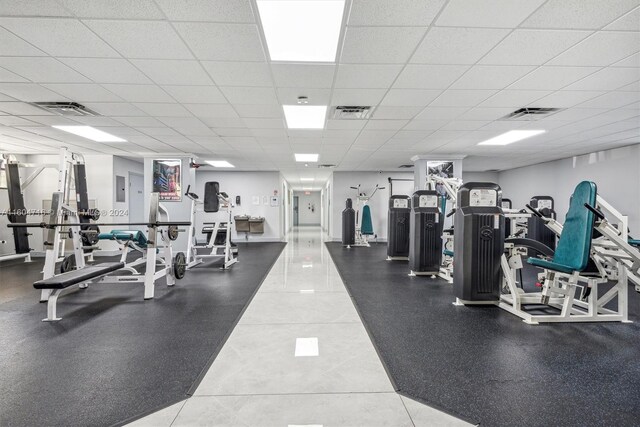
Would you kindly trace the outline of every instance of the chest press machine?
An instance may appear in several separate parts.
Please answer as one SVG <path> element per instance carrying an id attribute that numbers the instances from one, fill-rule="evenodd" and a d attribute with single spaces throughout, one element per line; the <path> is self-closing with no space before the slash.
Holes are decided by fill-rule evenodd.
<path id="1" fill-rule="evenodd" d="M 219 191 L 219 182 L 206 182 L 204 200 L 200 201 L 198 195 L 190 191 L 190 185 L 187 189 L 185 195 L 191 199 L 191 225 L 188 232 L 189 238 L 186 259 L 187 270 L 208 260 L 223 257 L 222 269 L 227 269 L 238 262 L 238 247 L 231 241 L 232 207 L 231 198 L 225 193 Z M 202 233 L 207 237 L 205 244 L 198 244 L 196 237 L 196 212 L 201 204 L 205 213 L 216 213 L 220 211 L 220 206 L 224 208 L 226 221 L 208 222 L 203 223 Z"/>
<path id="2" fill-rule="evenodd" d="M 57 301 L 61 294 L 77 286 L 82 289 L 88 288 L 89 283 L 142 283 L 144 287 L 144 300 L 153 299 L 156 281 L 164 277 L 168 286 L 175 285 L 176 280 L 184 277 L 186 262 L 184 254 L 179 251 L 174 258 L 171 242 L 177 239 L 180 231 L 177 226 L 191 226 L 190 222 L 170 221 L 168 211 L 159 202 L 159 193 L 152 193 L 150 200 L 149 223 L 93 223 L 91 229 L 83 229 L 87 223 L 78 222 L 78 214 L 63 204 L 63 194 L 57 191 L 53 196 L 49 222 L 17 224 L 14 226 L 41 228 L 48 230 L 48 243 L 45 255 L 44 278 L 34 283 L 34 288 L 41 290 L 41 302 L 47 301 L 47 317 L 42 321 L 58 321 L 62 319 L 57 316 Z M 83 236 L 95 236 L 99 231 L 96 226 L 147 226 L 148 230 L 142 262 L 138 260 L 128 264 L 126 259 L 127 251 L 124 247 L 120 261 L 89 265 L 85 263 Z M 55 275 L 55 265 L 52 260 L 58 259 L 60 247 L 59 243 L 63 234 L 70 236 L 74 245 L 74 269 Z M 146 266 L 145 273 L 140 273 L 134 267 L 142 263 Z M 114 236 L 119 235 L 124 239 L 129 232 L 118 231 L 110 233 Z M 124 275 L 110 275 L 118 271 L 125 271 L 129 273 Z M 138 244 L 143 240 L 138 236 Z"/>
<path id="3" fill-rule="evenodd" d="M 456 270 L 455 292 L 457 305 L 493 304 L 521 318 L 528 324 L 556 322 L 628 322 L 628 279 L 640 284 L 640 251 L 629 243 L 627 233 L 627 217 L 621 214 L 598 194 L 595 183 L 583 180 L 574 190 L 564 225 L 528 205 L 528 209 L 545 223 L 559 238 L 555 252 L 541 243 L 531 239 L 504 239 L 504 215 L 492 200 L 500 200 L 500 189 L 496 185 L 493 190 L 496 194 L 481 213 L 465 209 L 469 225 L 468 230 L 461 230 L 470 243 L 466 248 L 468 256 Z M 530 257 L 526 262 L 544 270 L 539 276 L 542 292 L 526 292 L 517 285 L 516 272 L 523 267 L 522 256 L 529 249 L 534 249 L 544 257 Z M 468 264 L 482 258 L 482 265 Z M 600 292 L 599 286 L 609 286 L 607 290 Z"/>

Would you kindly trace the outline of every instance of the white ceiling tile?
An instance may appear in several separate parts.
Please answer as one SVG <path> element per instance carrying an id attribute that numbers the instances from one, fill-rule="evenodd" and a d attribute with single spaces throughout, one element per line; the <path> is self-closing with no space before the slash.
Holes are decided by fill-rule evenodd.
<path id="1" fill-rule="evenodd" d="M 500 0 L 485 0 L 481 2 L 471 2 L 463 0 L 450 0 L 436 21 L 435 25 L 440 26 L 467 27 L 477 27 L 510 28 L 516 27 L 543 3 L 546 0 L 512 0 L 508 1 Z"/>
<path id="2" fill-rule="evenodd" d="M 511 85 L 508 89 L 551 90 L 558 90 L 588 75 L 593 73 L 599 69 L 598 67 L 564 67 L 544 66 L 538 68 Z"/>
<path id="3" fill-rule="evenodd" d="M 108 116 L 147 116 L 143 111 L 131 104 L 127 103 L 86 103 L 85 106 L 103 115 Z"/>
<path id="4" fill-rule="evenodd" d="M 331 102 L 331 105 L 362 105 L 367 106 L 379 104 L 385 93 L 385 89 L 334 89 Z"/>
<path id="5" fill-rule="evenodd" d="M 588 100 L 596 97 L 605 93 L 602 91 L 577 91 L 561 90 L 539 99 L 529 104 L 530 107 L 555 108 L 569 108 Z"/>
<path id="6" fill-rule="evenodd" d="M 332 88 L 335 65 L 323 64 L 289 64 L 275 63 L 271 66 L 276 86 L 281 87 L 310 88 Z"/>
<path id="7" fill-rule="evenodd" d="M 380 105 L 389 106 L 426 106 L 443 92 L 439 90 L 403 89 L 390 89 L 382 101 Z"/>
<path id="8" fill-rule="evenodd" d="M 106 2 L 102 0 L 58 0 L 66 9 L 70 11 L 76 16 L 80 18 L 96 18 L 147 19 L 163 19 L 164 17 L 162 13 L 154 3 L 153 0 L 119 0 L 116 2 Z"/>
<path id="9" fill-rule="evenodd" d="M 153 85 L 136 85 L 114 84 L 104 84 L 104 88 L 116 94 L 126 101 L 131 102 L 173 102 L 173 99 L 164 91 L 159 86 Z"/>
<path id="10" fill-rule="evenodd" d="M 367 121 L 365 120 L 337 120 L 328 119 L 326 129 L 333 130 L 357 130 L 363 128 Z"/>
<path id="11" fill-rule="evenodd" d="M 218 86 L 269 86 L 273 85 L 268 65 L 264 62 L 224 62 L 202 61 L 202 64 Z"/>
<path id="12" fill-rule="evenodd" d="M 40 85 L 28 83 L 0 83 L 0 93 L 2 93 L 18 100 L 26 102 L 47 101 L 68 101 L 64 97 L 51 91 Z"/>
<path id="13" fill-rule="evenodd" d="M 299 88 L 277 88 L 277 95 L 281 105 L 296 105 L 298 97 L 303 96 L 307 96 L 309 105 L 330 105 L 331 89 Z"/>
<path id="14" fill-rule="evenodd" d="M 638 31 L 640 28 L 640 7 L 630 12 L 616 20 L 611 23 L 604 28 L 606 30 L 623 30 Z"/>
<path id="15" fill-rule="evenodd" d="M 8 115 L 0 116 L 0 126 L 34 126 L 38 126 L 39 124 L 21 117 Z M 2 128 L 0 127 L 0 133 Z"/>
<path id="16" fill-rule="evenodd" d="M 613 64 L 612 66 L 619 67 L 635 67 L 640 68 L 640 52 L 639 52 Z"/>
<path id="17" fill-rule="evenodd" d="M 221 90 L 229 101 L 234 104 L 278 104 L 275 91 L 270 87 L 220 87 Z"/>
<path id="18" fill-rule="evenodd" d="M 37 16 L 60 17 L 67 17 L 72 16 L 70 12 L 55 2 L 51 1 L 4 0 L 0 4 L 0 16 Z"/>
<path id="19" fill-rule="evenodd" d="M 466 71 L 470 67 L 463 65 L 408 65 L 400 74 L 393 87 L 396 88 L 410 88 L 433 89 L 446 89 Z"/>
<path id="20" fill-rule="evenodd" d="M 468 110 L 470 108 L 462 107 L 426 107 L 415 119 L 419 121 L 447 120 L 452 120 L 456 118 Z"/>
<path id="21" fill-rule="evenodd" d="M 480 63 L 485 64 L 508 65 L 542 65 L 554 57 L 587 37 L 591 33 L 587 31 L 536 30 L 525 30 L 517 29 L 510 34 L 483 58 Z"/>
<path id="22" fill-rule="evenodd" d="M 205 117 L 201 117 L 202 121 L 209 126 L 215 128 L 245 128 L 245 125 L 243 119 L 237 118 L 225 118 Z"/>
<path id="23" fill-rule="evenodd" d="M 245 118 L 279 118 L 283 116 L 282 106 L 278 105 L 262 105 L 240 104 L 235 104 L 234 107 L 240 117 Z"/>
<path id="24" fill-rule="evenodd" d="M 352 140 L 356 138 L 360 132 L 359 130 L 335 129 L 325 129 L 322 133 L 322 138 L 337 138 L 348 139 Z"/>
<path id="25" fill-rule="evenodd" d="M 444 0 L 427 1 L 419 0 L 404 0 L 401 5 L 385 0 L 353 0 L 349 17 L 348 25 L 373 26 L 381 25 L 384 26 L 428 26 L 433 20 L 444 4 Z"/>
<path id="26" fill-rule="evenodd" d="M 113 117 L 113 119 L 118 121 L 125 125 L 137 128 L 154 127 L 164 127 L 164 124 L 154 118 L 150 117 Z"/>
<path id="27" fill-rule="evenodd" d="M 0 68 L 0 81 L 9 83 L 12 82 L 28 82 L 28 80 L 14 73 L 3 68 Z M 1 57 L 0 60 L 2 59 Z"/>
<path id="28" fill-rule="evenodd" d="M 43 86 L 67 98 L 77 102 L 122 102 L 123 99 L 99 85 L 95 84 L 48 84 Z"/>
<path id="29" fill-rule="evenodd" d="M 247 127 L 251 128 L 262 129 L 284 129 L 285 125 L 284 120 L 279 118 L 274 119 L 272 118 L 245 118 L 243 120 Z"/>
<path id="30" fill-rule="evenodd" d="M 363 129 L 369 130 L 367 131 L 374 130 L 398 130 L 404 127 L 410 120 L 369 120 Z"/>
<path id="31" fill-rule="evenodd" d="M 234 109 L 228 104 L 183 104 L 192 114 L 198 117 L 206 117 L 229 118 L 237 118 L 238 116 Z"/>
<path id="32" fill-rule="evenodd" d="M 457 117 L 457 120 L 462 121 L 489 121 L 496 120 L 514 111 L 508 107 L 497 108 L 489 107 L 477 107 L 479 108 L 474 108 Z"/>
<path id="33" fill-rule="evenodd" d="M 210 86 L 193 86 L 171 85 L 165 85 L 161 87 L 177 101 L 181 103 L 195 103 L 218 104 L 225 104 L 227 102 L 223 95 L 218 88 L 212 85 Z"/>
<path id="34" fill-rule="evenodd" d="M 534 67 L 528 66 L 487 66 L 477 65 L 468 70 L 463 76 L 451 85 L 451 89 L 502 89 L 508 86 L 519 78 L 523 76 L 534 69 Z"/>
<path id="35" fill-rule="evenodd" d="M 377 107 L 374 111 L 372 118 L 375 119 L 411 119 L 417 115 L 424 107 L 406 106 L 381 106 L 383 105 Z"/>
<path id="36" fill-rule="evenodd" d="M 502 29 L 458 28 L 432 27 L 420 45 L 411 59 L 411 63 L 442 64 L 474 64 L 508 34 L 509 30 Z"/>
<path id="37" fill-rule="evenodd" d="M 214 128 L 215 133 L 220 136 L 254 136 L 250 130 L 246 128 Z"/>
<path id="38" fill-rule="evenodd" d="M 0 57 L 0 66 L 29 80 L 35 83 L 77 83 L 88 82 L 88 79 L 62 63 L 52 58 L 46 57 Z"/>
<path id="39" fill-rule="evenodd" d="M 583 41 L 555 58 L 548 63 L 552 65 L 596 66 L 607 66 L 640 51 L 640 32 L 611 32 L 599 31 Z"/>
<path id="40" fill-rule="evenodd" d="M 41 116 L 23 115 L 22 117 L 34 122 L 38 123 L 42 125 L 50 126 L 55 125 L 77 125 L 78 122 L 62 117 L 58 115 L 52 115 L 46 116 Z"/>
<path id="41" fill-rule="evenodd" d="M 191 59 L 192 55 L 168 22 L 152 21 L 125 21 L 103 20 L 87 20 L 82 21 L 126 58 L 177 59 Z"/>
<path id="42" fill-rule="evenodd" d="M 3 40 L 0 44 L 0 55 L 5 56 L 19 55 L 24 56 L 45 56 L 46 54 L 40 50 L 18 37 L 3 28 L 0 28 L 0 40 Z"/>
<path id="43" fill-rule="evenodd" d="M 628 85 L 617 89 L 617 90 L 628 91 L 640 91 L 640 81 Z"/>
<path id="44" fill-rule="evenodd" d="M 265 128 L 264 129 L 260 128 L 252 128 L 251 131 L 252 136 L 259 137 L 278 137 L 283 138 L 287 137 L 287 133 L 285 129 Z"/>
<path id="45" fill-rule="evenodd" d="M 66 19 L 24 18 L 1 18 L 0 25 L 49 54 L 56 57 L 60 56 L 116 57 L 120 56 L 116 52 L 78 20 Z M 57 35 L 52 38 L 52 34 Z"/>
<path id="46" fill-rule="evenodd" d="M 419 27 L 348 27 L 346 33 L 340 60 L 341 63 L 372 63 L 385 64 L 405 63 L 408 59 L 425 32 L 425 28 Z"/>
<path id="47" fill-rule="evenodd" d="M 164 12 L 169 19 L 175 21 L 197 21 L 250 23 L 254 21 L 250 0 L 236 0 L 232 1 L 224 0 L 190 0 L 187 5 L 183 0 L 156 0 L 156 2 Z"/>
<path id="48" fill-rule="evenodd" d="M 175 136 L 179 134 L 173 129 L 169 127 L 163 126 L 159 127 L 154 125 L 153 127 L 142 127 L 136 128 L 140 131 L 148 135 L 156 137 L 161 136 Z"/>
<path id="49" fill-rule="evenodd" d="M 550 91 L 534 91 L 522 90 L 518 91 L 514 90 L 503 90 L 489 98 L 480 104 L 481 107 L 511 107 L 515 109 L 523 107 L 530 106 L 533 102 L 550 94 Z"/>
<path id="50" fill-rule="evenodd" d="M 457 121 L 453 121 L 440 128 L 442 130 L 463 131 L 476 130 L 482 127 L 488 123 L 485 121 L 478 121 L 461 120 Z"/>
<path id="51" fill-rule="evenodd" d="M 600 0 L 549 0 L 526 20 L 522 25 L 523 27 L 544 28 L 565 28 L 588 29 L 599 29 L 639 5 L 637 0 L 618 0 L 604 3 Z"/>
<path id="52" fill-rule="evenodd" d="M 335 84 L 335 88 L 389 88 L 402 69 L 402 65 L 350 64 L 339 64 Z"/>
<path id="53" fill-rule="evenodd" d="M 404 128 L 404 130 L 416 130 L 433 131 L 438 129 L 442 127 L 448 123 L 450 119 L 443 119 L 441 120 L 413 120 L 408 124 Z"/>
<path id="54" fill-rule="evenodd" d="M 429 106 L 440 107 L 469 107 L 476 106 L 484 100 L 488 98 L 496 92 L 495 90 L 448 90 L 443 92 L 440 96 L 433 101 Z"/>
<path id="55" fill-rule="evenodd" d="M 172 60 L 133 60 L 132 63 L 156 83 L 162 85 L 212 85 L 213 83 L 198 61 Z"/>
<path id="56" fill-rule="evenodd" d="M 265 61 L 265 55 L 256 25 L 246 24 L 200 23 L 174 23 L 175 27 L 195 54 L 199 60 L 255 61 Z"/>
<path id="57" fill-rule="evenodd" d="M 627 85 L 633 82 L 640 80 L 640 68 L 628 68 L 608 67 L 590 75 L 581 80 L 566 87 L 569 90 L 613 90 Z"/>
<path id="58" fill-rule="evenodd" d="M 84 58 L 61 58 L 60 60 L 64 63 L 92 80 L 96 83 L 113 83 L 136 84 L 144 84 L 152 83 L 145 75 L 134 67 L 127 61 L 123 59 Z"/>
<path id="59" fill-rule="evenodd" d="M 135 103 L 134 105 L 151 116 L 156 117 L 186 117 L 191 116 L 191 113 L 185 109 L 182 105 L 175 103 Z"/>

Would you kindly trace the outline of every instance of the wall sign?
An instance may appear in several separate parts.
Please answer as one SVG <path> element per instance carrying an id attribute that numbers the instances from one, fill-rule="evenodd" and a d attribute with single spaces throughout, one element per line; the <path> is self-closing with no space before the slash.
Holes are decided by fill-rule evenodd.
<path id="1" fill-rule="evenodd" d="M 182 201 L 181 180 L 181 159 L 153 159 L 153 182 L 152 191 L 160 193 L 160 201 Z"/>

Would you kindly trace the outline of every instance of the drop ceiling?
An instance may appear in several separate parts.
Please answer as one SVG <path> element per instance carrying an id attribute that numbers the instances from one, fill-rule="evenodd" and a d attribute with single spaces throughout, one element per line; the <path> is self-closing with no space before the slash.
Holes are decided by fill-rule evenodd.
<path id="1" fill-rule="evenodd" d="M 476 171 L 512 168 L 599 150 L 640 143 L 640 0 L 429 0 L 348 0 L 335 63 L 292 63 L 270 62 L 254 1 L 244 0 L 56 0 L 1 0 L 0 9 L 0 150 L 19 153 L 54 152 L 61 144 L 86 153 L 105 153 L 130 157 L 169 153 L 194 153 L 200 160 L 225 159 L 241 170 L 279 170 L 293 183 L 306 176 L 321 181 L 331 172 L 295 162 L 293 153 L 320 153 L 320 163 L 337 165 L 334 170 L 393 170 L 416 154 L 466 154 L 465 169 Z M 374 110 L 369 120 L 327 120 L 323 130 L 288 130 L 281 106 L 295 103 L 298 96 L 308 96 L 311 105 L 371 105 Z M 76 101 L 101 114 L 97 117 L 62 118 L 28 104 L 37 101 Z M 128 140 L 123 143 L 97 143 L 53 129 L 51 125 L 89 125 Z M 546 129 L 546 134 L 504 147 L 477 146 L 480 142 L 512 129 Z M 521 107 L 549 107 L 565 109 L 538 122 L 497 120 Z"/>

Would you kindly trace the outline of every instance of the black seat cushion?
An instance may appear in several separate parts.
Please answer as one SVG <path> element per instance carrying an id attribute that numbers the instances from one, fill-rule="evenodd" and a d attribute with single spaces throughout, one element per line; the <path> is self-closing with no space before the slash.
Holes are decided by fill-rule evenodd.
<path id="1" fill-rule="evenodd" d="M 67 272 L 45 279 L 38 281 L 34 283 L 34 288 L 39 289 L 63 289 L 76 284 L 84 282 L 88 280 L 96 278 L 120 269 L 124 267 L 124 263 L 120 262 L 111 262 L 109 263 L 104 263 L 88 266 L 84 268 Z"/>

